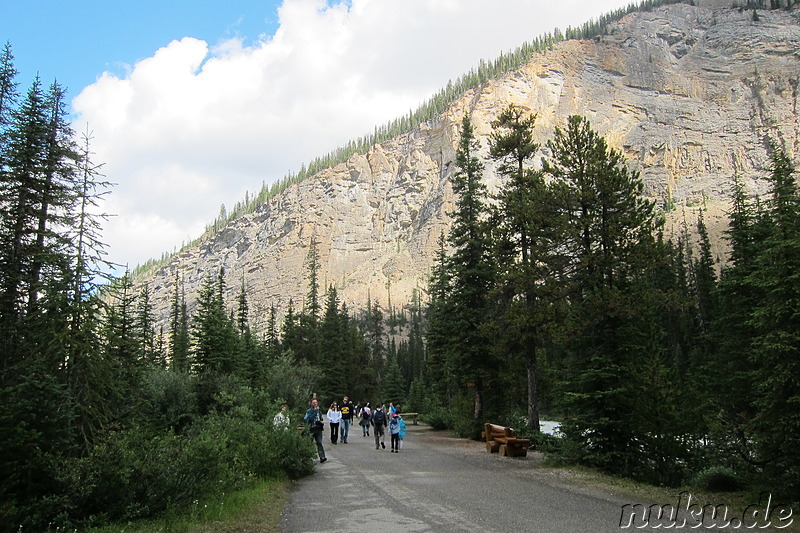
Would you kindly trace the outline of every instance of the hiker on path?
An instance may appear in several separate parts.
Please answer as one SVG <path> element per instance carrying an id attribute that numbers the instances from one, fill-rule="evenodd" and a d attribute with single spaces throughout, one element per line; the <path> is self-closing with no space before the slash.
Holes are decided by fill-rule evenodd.
<path id="1" fill-rule="evenodd" d="M 340 439 L 342 443 L 347 443 L 348 441 L 350 427 L 355 410 L 354 406 L 347 396 L 344 396 L 343 400 L 340 406 L 341 418 L 341 430 Z"/>
<path id="2" fill-rule="evenodd" d="M 369 401 L 360 409 L 360 424 L 362 427 L 362 437 L 369 437 L 369 432 L 371 420 L 371 410 L 369 406 Z"/>
<path id="3" fill-rule="evenodd" d="M 398 414 L 395 413 L 391 416 L 391 420 L 388 427 L 389 427 L 391 450 L 392 453 L 399 453 L 400 447 L 399 439 L 400 425 L 400 420 Z"/>
<path id="4" fill-rule="evenodd" d="M 330 437 L 332 444 L 336 445 L 338 441 L 340 423 L 342 415 L 337 403 L 335 402 L 331 404 L 331 405 L 327 413 L 327 417 L 331 427 Z"/>
<path id="5" fill-rule="evenodd" d="M 309 431 L 316 444 L 319 457 L 321 464 L 328 460 L 325 455 L 325 451 L 322 443 L 324 424 L 322 412 L 319 407 L 318 400 L 315 398 L 311 400 L 309 409 L 306 412 L 304 419 L 307 425 Z"/>
<path id="6" fill-rule="evenodd" d="M 371 421 L 374 431 L 376 449 L 385 448 L 385 430 L 387 426 L 387 420 L 386 415 L 381 406 L 377 406 L 372 413 L 371 417 Z"/>

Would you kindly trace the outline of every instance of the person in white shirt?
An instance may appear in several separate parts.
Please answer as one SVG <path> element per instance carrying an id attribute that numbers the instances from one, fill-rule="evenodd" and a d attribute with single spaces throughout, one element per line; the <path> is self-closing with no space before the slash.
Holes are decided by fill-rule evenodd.
<path id="1" fill-rule="evenodd" d="M 337 403 L 335 402 L 331 404 L 331 405 L 327 413 L 327 417 L 331 427 L 330 435 L 332 444 L 336 445 L 338 441 L 339 425 L 340 425 L 341 417 L 342 416 Z"/>
<path id="2" fill-rule="evenodd" d="M 290 424 L 290 419 L 285 413 L 288 407 L 286 403 L 280 405 L 280 410 L 273 419 L 273 426 L 277 429 L 282 429 L 286 430 Z"/>

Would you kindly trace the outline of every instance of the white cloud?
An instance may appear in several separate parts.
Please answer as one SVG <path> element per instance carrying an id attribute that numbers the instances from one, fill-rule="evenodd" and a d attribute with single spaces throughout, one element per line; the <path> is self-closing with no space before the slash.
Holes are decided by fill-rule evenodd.
<path id="1" fill-rule="evenodd" d="M 196 237 L 218 213 L 221 203 L 231 206 L 242 199 L 246 190 L 253 192 L 322 155 L 417 107 L 422 101 L 478 64 L 481 57 L 490 60 L 556 27 L 574 26 L 628 3 L 622 0 L 562 0 L 554 3 L 537 0 L 355 0 L 330 4 L 323 0 L 285 0 L 279 10 L 279 30 L 249 47 L 236 38 L 212 44 L 184 35 L 129 68 L 124 78 L 106 73 L 74 99 L 76 130 L 83 131 L 87 122 L 94 135 L 95 162 L 104 162 L 107 180 L 117 183 L 107 207 L 117 215 L 107 223 L 104 237 L 109 246 L 110 259 L 132 267 Z"/>

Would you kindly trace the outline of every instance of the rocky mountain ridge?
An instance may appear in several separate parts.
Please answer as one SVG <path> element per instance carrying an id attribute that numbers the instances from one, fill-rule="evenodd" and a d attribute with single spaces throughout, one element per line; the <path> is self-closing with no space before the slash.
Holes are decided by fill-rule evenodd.
<path id="1" fill-rule="evenodd" d="M 485 154 L 492 121 L 511 102 L 537 114 L 536 133 L 542 146 L 571 113 L 584 115 L 611 146 L 622 151 L 646 183 L 646 194 L 666 208 L 671 230 L 678 232 L 684 223 L 693 226 L 701 209 L 721 256 L 725 250 L 721 235 L 733 177 L 737 174 L 754 194 L 765 193 L 769 138 L 782 143 L 793 157 L 797 152 L 800 128 L 797 111 L 800 76 L 800 10 L 747 10 L 731 7 L 725 0 L 694 0 L 695 5 L 675 4 L 629 15 L 611 26 L 607 34 L 591 40 L 561 42 L 549 52 L 535 55 L 524 67 L 463 95 L 441 116 L 285 190 L 251 213 L 176 254 L 135 281 L 148 284 L 157 319 L 166 325 L 177 273 L 183 284 L 190 313 L 202 282 L 224 266 L 230 304 L 245 283 L 253 328 L 263 329 L 271 305 L 282 315 L 291 301 L 297 310 L 308 291 L 306 260 L 312 240 L 318 244 L 320 290 L 334 283 L 342 301 L 352 309 L 363 307 L 368 298 L 383 305 L 408 303 L 417 290 L 424 294 L 440 236 L 448 231 L 454 199 L 450 184 L 462 117 L 469 113 Z M 487 162 L 484 178 L 491 191 L 501 185 L 492 164 Z"/>

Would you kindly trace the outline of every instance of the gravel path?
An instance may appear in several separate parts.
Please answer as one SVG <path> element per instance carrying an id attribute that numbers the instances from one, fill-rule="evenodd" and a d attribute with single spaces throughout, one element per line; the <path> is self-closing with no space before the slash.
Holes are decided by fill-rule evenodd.
<path id="1" fill-rule="evenodd" d="M 540 467 L 540 455 L 533 453 L 524 458 L 507 458 L 487 453 L 483 443 L 448 437 L 446 433 L 432 431 L 426 426 L 409 425 L 403 451 L 390 454 L 388 434 L 385 449 L 375 450 L 373 437 L 362 437 L 360 426 L 353 426 L 348 444 L 332 445 L 328 439 L 325 444 L 328 462 L 317 465 L 314 474 L 297 482 L 282 520 L 282 531 L 286 533 L 305 532 L 536 532 L 540 533 L 619 532 L 621 506 L 627 502 L 612 495 L 564 482 L 567 472 Z"/>

